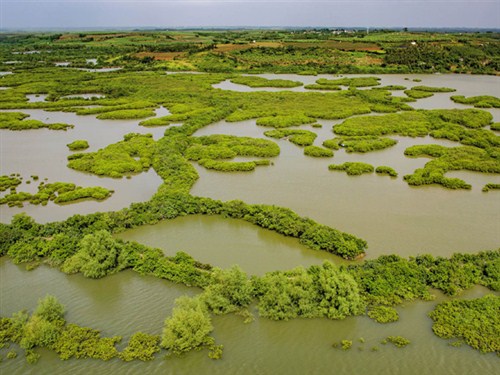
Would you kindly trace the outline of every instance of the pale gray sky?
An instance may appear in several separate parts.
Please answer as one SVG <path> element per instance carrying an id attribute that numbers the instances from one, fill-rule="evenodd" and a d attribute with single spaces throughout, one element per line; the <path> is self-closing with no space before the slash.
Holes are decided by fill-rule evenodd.
<path id="1" fill-rule="evenodd" d="M 469 27 L 500 28 L 500 0 L 324 0 L 177 0 L 145 0 L 141 1 L 121 0 L 0 0 L 0 28 L 66 28 L 135 27 L 139 26 L 162 27 L 231 26 L 322 26 L 334 27 L 343 26 L 400 27 Z"/>

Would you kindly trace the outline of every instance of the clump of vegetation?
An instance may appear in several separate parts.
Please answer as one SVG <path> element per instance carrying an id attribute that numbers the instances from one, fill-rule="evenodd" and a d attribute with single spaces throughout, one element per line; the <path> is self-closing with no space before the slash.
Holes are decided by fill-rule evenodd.
<path id="1" fill-rule="evenodd" d="M 490 125 L 490 129 L 494 131 L 500 131 L 500 122 L 495 122 L 497 123 L 494 123 Z"/>
<path id="2" fill-rule="evenodd" d="M 107 120 L 130 119 L 141 119 L 155 116 L 154 110 L 150 109 L 130 109 L 126 110 L 111 111 L 103 113 L 98 115 L 97 118 L 102 120 L 109 119 Z"/>
<path id="3" fill-rule="evenodd" d="M 399 316 L 396 310 L 392 307 L 385 306 L 379 305 L 381 306 L 375 306 L 371 308 L 368 312 L 368 316 L 372 319 L 379 323 L 387 323 L 394 322 L 399 320 Z"/>
<path id="4" fill-rule="evenodd" d="M 313 144 L 317 136 L 317 134 L 308 130 L 288 129 L 277 129 L 275 130 L 271 130 L 264 132 L 264 136 L 265 135 L 269 137 L 281 139 L 284 138 L 295 144 L 299 146 L 309 146 Z"/>
<path id="5" fill-rule="evenodd" d="M 89 146 L 88 141 L 84 140 L 76 140 L 66 145 L 70 151 L 76 151 L 83 150 L 89 148 Z"/>
<path id="6" fill-rule="evenodd" d="M 395 345 L 396 347 L 401 348 L 402 348 L 410 344 L 410 340 L 407 339 L 401 336 L 388 336 L 386 339 L 386 341 L 391 343 Z"/>
<path id="7" fill-rule="evenodd" d="M 108 198 L 114 191 L 101 187 L 79 187 L 72 183 L 58 182 L 53 183 L 41 183 L 38 187 L 38 192 L 34 194 L 23 192 L 19 192 L 13 191 L 0 198 L 0 205 L 5 204 L 12 206 L 23 207 L 23 203 L 28 202 L 31 204 L 38 205 L 38 204 L 45 205 L 50 201 L 59 204 L 74 202 L 84 199 L 92 199 L 100 201 Z"/>
<path id="8" fill-rule="evenodd" d="M 132 335 L 129 342 L 127 347 L 120 353 L 120 358 L 125 361 L 131 361 L 137 359 L 143 361 L 148 361 L 154 359 L 154 354 L 160 351 L 159 343 L 160 343 L 160 335 L 152 335 L 140 332 L 137 332 Z"/>
<path id="9" fill-rule="evenodd" d="M 398 174 L 393 168 L 386 166 L 379 166 L 377 167 L 376 167 L 375 171 L 377 174 L 386 175 L 393 177 L 397 177 L 398 175 Z"/>
<path id="10" fill-rule="evenodd" d="M 0 177 L 0 191 L 5 191 L 9 189 L 14 189 L 19 185 L 22 183 L 21 179 L 17 177 L 14 175 L 6 176 L 8 175 L 3 175 L 1 176 Z"/>
<path id="11" fill-rule="evenodd" d="M 333 157 L 333 151 L 329 149 L 317 146 L 311 145 L 310 146 L 306 146 L 304 149 L 304 155 L 308 156 L 317 157 Z"/>
<path id="12" fill-rule="evenodd" d="M 410 98 L 415 99 L 420 99 L 432 97 L 434 95 L 433 92 L 417 90 L 413 89 L 408 89 L 403 92 Z"/>
<path id="13" fill-rule="evenodd" d="M 356 282 L 351 275 L 329 262 L 325 262 L 322 266 L 312 266 L 307 270 L 301 267 L 288 271 L 278 271 L 269 273 L 259 279 L 256 285 L 256 291 L 259 301 L 258 307 L 260 315 L 274 320 L 286 320 L 298 317 L 310 318 L 319 317 L 325 317 L 331 319 L 343 319 L 351 315 L 358 315 L 363 313 L 365 305 Z"/>
<path id="14" fill-rule="evenodd" d="M 215 340 L 209 335 L 213 330 L 213 326 L 207 309 L 204 303 L 198 298 L 179 297 L 176 301 L 176 306 L 174 307 L 172 316 L 166 319 L 162 335 L 161 346 L 170 352 L 179 355 L 192 350 L 213 346 Z"/>
<path id="15" fill-rule="evenodd" d="M 324 141 L 323 146 L 333 149 L 337 149 L 340 147 L 345 148 L 347 153 L 353 152 L 364 153 L 376 150 L 381 150 L 396 145 L 397 141 L 390 138 L 386 138 L 374 136 L 352 136 L 350 137 L 337 137 L 333 139 Z"/>
<path id="16" fill-rule="evenodd" d="M 1 318 L 0 333 L 2 346 L 10 341 L 17 344 L 25 350 L 27 362 L 33 363 L 38 360 L 39 354 L 35 353 L 34 349 L 41 347 L 53 350 L 58 353 L 61 359 L 68 359 L 73 356 L 77 358 L 99 358 L 105 360 L 115 357 L 118 353 L 114 345 L 117 341 L 121 341 L 119 337 L 109 338 L 100 338 L 99 332 L 66 323 L 64 316 L 64 308 L 55 297 L 48 295 L 38 301 L 38 305 L 34 312 L 30 315 L 25 311 L 18 312 L 10 318 Z"/>
<path id="17" fill-rule="evenodd" d="M 17 112 L 0 112 L 0 129 L 17 130 L 25 130 L 46 128 L 52 130 L 66 130 L 74 127 L 73 125 L 61 123 L 54 123 L 48 124 L 38 120 L 26 119 L 30 116 L 23 113 Z"/>
<path id="18" fill-rule="evenodd" d="M 326 86 L 347 86 L 351 88 L 376 86 L 380 85 L 380 78 L 376 77 L 357 77 L 353 78 L 345 78 L 335 79 L 331 80 L 322 78 L 317 80 L 315 84 Z"/>
<path id="19" fill-rule="evenodd" d="M 380 136 L 394 134 L 413 137 L 430 135 L 436 138 L 443 138 L 483 148 L 489 147 L 499 144 L 494 134 L 485 130 L 475 131 L 463 128 L 478 129 L 490 124 L 492 120 L 491 114 L 485 111 L 470 109 L 462 110 L 452 109 L 450 110 L 422 110 L 376 116 L 364 116 L 347 119 L 342 123 L 334 126 L 335 134 L 346 136 Z"/>
<path id="20" fill-rule="evenodd" d="M 270 165 L 270 160 L 263 160 L 243 162 L 233 162 L 223 161 L 208 159 L 200 159 L 198 162 L 200 166 L 203 166 L 204 168 L 218 171 L 223 172 L 246 172 L 253 171 L 258 166 L 266 166 Z"/>
<path id="21" fill-rule="evenodd" d="M 436 158 L 429 162 L 422 168 L 416 170 L 413 174 L 404 176 L 405 181 L 414 186 L 433 184 L 438 184 L 451 189 L 469 189 L 472 187 L 462 180 L 457 178 L 449 178 L 444 176 L 445 173 L 452 170 L 469 170 L 478 172 L 493 173 L 500 173 L 500 161 L 492 156 L 486 151 L 475 147 L 467 146 L 450 148 L 437 145 L 419 145 L 410 147 L 405 150 L 405 155 L 413 157 L 420 157 L 422 156 Z"/>
<path id="22" fill-rule="evenodd" d="M 241 311 L 249 305 L 253 299 L 254 289 L 251 282 L 239 266 L 234 266 L 229 269 L 225 270 L 214 268 L 212 274 L 213 281 L 205 290 L 201 297 L 209 309 L 216 314 L 225 314 L 225 313 Z M 248 319 L 249 312 L 246 310 L 245 318 Z"/>
<path id="23" fill-rule="evenodd" d="M 416 86 L 412 87 L 412 89 L 413 90 L 428 92 L 437 93 L 454 92 L 457 90 L 456 89 L 444 87 L 439 87 L 421 86 Z"/>
<path id="24" fill-rule="evenodd" d="M 98 175 L 119 178 L 126 174 L 138 173 L 149 169 L 152 163 L 152 158 L 154 151 L 154 141 L 151 134 L 144 135 L 131 133 L 125 136 L 123 141 L 108 146 L 95 152 L 73 154 L 68 157 L 68 167 L 76 170 L 93 173 Z"/>
<path id="25" fill-rule="evenodd" d="M 470 346 L 484 353 L 495 352 L 500 356 L 500 343 L 498 339 L 500 336 L 500 316 L 498 312 L 500 309 L 500 297 L 493 295 L 487 295 L 483 297 L 471 300 L 461 300 L 459 299 L 440 303 L 436 307 L 429 315 L 433 321 L 433 332 L 438 336 L 445 339 L 456 338 L 462 339 Z"/>
<path id="26" fill-rule="evenodd" d="M 481 96 L 475 96 L 467 98 L 463 96 L 451 96 L 451 100 L 457 103 L 464 104 L 474 105 L 474 107 L 481 108 L 500 108 L 500 98 L 492 96 L 483 95 Z"/>
<path id="27" fill-rule="evenodd" d="M 353 343 L 352 340 L 342 340 L 341 342 L 341 346 L 342 350 L 347 350 L 351 349 Z"/>
<path id="28" fill-rule="evenodd" d="M 256 122 L 257 125 L 278 128 L 284 128 L 293 126 L 297 126 L 305 124 L 310 124 L 316 122 L 315 118 L 310 117 L 303 115 L 288 115 L 290 116 L 282 115 L 272 116 L 258 118 Z"/>
<path id="29" fill-rule="evenodd" d="M 225 135 L 213 135 L 201 137 L 191 139 L 192 145 L 186 149 L 185 156 L 190 160 L 196 161 L 202 166 L 208 169 L 212 169 L 225 172 L 240 171 L 251 171 L 260 165 L 271 165 L 269 160 L 262 160 L 242 162 L 231 162 L 220 159 L 231 159 L 239 156 L 272 157 L 279 155 L 280 150 L 277 144 L 267 140 L 245 137 L 240 137 Z"/>
<path id="30" fill-rule="evenodd" d="M 369 164 L 361 162 L 346 162 L 339 165 L 332 164 L 328 166 L 329 170 L 345 171 L 347 174 L 352 176 L 357 175 L 365 174 L 374 172 L 374 167 Z"/>
<path id="31" fill-rule="evenodd" d="M 488 183 L 482 189 L 483 192 L 488 192 L 490 190 L 500 190 L 500 184 Z"/>
<path id="32" fill-rule="evenodd" d="M 304 85 L 301 83 L 303 82 L 280 79 L 268 79 L 256 76 L 238 76 L 240 77 L 230 78 L 232 83 L 245 85 L 254 88 L 270 87 L 281 88 L 290 88 Z"/>

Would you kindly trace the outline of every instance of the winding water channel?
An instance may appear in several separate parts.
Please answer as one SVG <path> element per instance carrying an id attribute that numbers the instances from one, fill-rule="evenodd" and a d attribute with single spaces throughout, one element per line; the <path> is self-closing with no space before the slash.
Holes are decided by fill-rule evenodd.
<path id="1" fill-rule="evenodd" d="M 282 151 L 270 167 L 259 167 L 255 172 L 231 174 L 208 171 L 194 164 L 200 176 L 191 193 L 223 200 L 240 199 L 248 203 L 265 203 L 288 207 L 317 221 L 356 235 L 368 241 L 368 258 L 394 253 L 405 257 L 425 253 L 448 256 L 458 251 L 471 252 L 497 248 L 500 242 L 500 197 L 498 192 L 482 193 L 484 183 L 500 183 L 500 176 L 456 171 L 453 176 L 463 178 L 473 186 L 472 191 L 450 191 L 440 187 L 410 188 L 401 177 L 424 165 L 429 159 L 404 157 L 403 150 L 413 144 L 438 144 L 456 146 L 453 142 L 424 138 L 394 137 L 399 144 L 386 150 L 364 154 L 350 154 L 338 150 L 332 159 L 315 159 L 303 155 L 303 150 L 285 140 L 277 141 Z M 438 292 L 434 302 L 412 302 L 399 307 L 400 321 L 387 325 L 378 324 L 366 317 L 349 318 L 342 321 L 319 319 L 297 319 L 286 323 L 257 318 L 253 323 L 244 324 L 241 317 L 231 315 L 213 318 L 216 342 L 224 345 L 224 358 L 218 361 L 209 360 L 206 351 L 144 363 L 138 361 L 124 363 L 117 359 L 106 362 L 94 360 L 61 360 L 53 353 L 44 350 L 37 365 L 28 365 L 22 355 L 0 363 L 0 374 L 114 374 L 331 374 L 492 374 L 498 371 L 498 359 L 493 355 L 482 355 L 466 346 L 455 348 L 433 335 L 427 313 L 444 297 Z M 67 275 L 45 266 L 29 271 L 0 257 L 0 315 L 7 316 L 21 309 L 33 309 L 38 299 L 48 294 L 54 294 L 67 308 L 67 321 L 102 330 L 104 335 L 123 335 L 122 348 L 132 334 L 140 330 L 160 335 L 164 320 L 170 313 L 176 297 L 200 293 L 199 289 L 182 286 L 127 271 L 98 280 L 90 280 L 78 275 Z M 102 203 L 87 201 L 68 205 L 26 206 L 22 209 L 0 206 L 0 220 L 7 223 L 15 213 L 26 212 L 40 222 L 62 220 L 72 215 L 120 209 L 134 202 L 149 200 L 162 181 L 152 170 L 128 179 L 101 178 L 66 168 L 67 144 L 77 139 L 88 139 L 92 151 L 118 141 L 129 132 L 153 133 L 155 140 L 162 136 L 165 128 L 143 128 L 135 121 L 104 121 L 88 116 L 38 110 L 19 110 L 36 119 L 74 124 L 76 128 L 65 131 L 35 130 L 19 132 L 0 130 L 0 174 L 19 173 L 23 176 L 38 175 L 50 182 L 65 181 L 84 186 L 101 186 L 116 190 L 112 197 Z M 283 237 L 245 222 L 217 217 L 190 216 L 122 232 L 119 237 L 157 247 L 170 256 L 181 249 L 200 261 L 224 268 L 238 263 L 247 273 L 259 275 L 274 270 L 319 264 L 325 259 L 339 263 L 338 257 L 306 249 L 295 240 Z M 500 95 L 500 78 L 487 76 L 427 75 L 382 75 L 382 84 L 443 86 L 457 88 L 455 95 Z M 388 165 L 400 172 L 397 179 L 373 175 L 351 177 L 339 172 L 328 171 L 328 164 L 362 160 L 374 165 Z M 238 123 L 219 122 L 198 131 L 195 135 L 222 134 L 262 137 L 265 130 L 251 120 Z M 451 101 L 447 92 L 411 104 L 417 108 L 467 108 Z M 301 127 L 318 133 L 315 145 L 333 137 L 331 129 L 338 121 L 320 121 L 322 128 Z M 389 335 L 400 335 L 409 338 L 412 344 L 402 350 L 379 342 Z M 332 348 L 332 344 L 344 339 L 354 340 L 353 350 L 347 351 Z M 312 83 L 319 77 L 285 75 L 278 77 Z M 477 287 L 464 294 L 467 299 L 487 294 L 487 289 Z M 221 89 L 257 90 L 224 82 L 215 86 Z M 33 191 L 35 186 L 24 183 L 17 190 Z M 490 110 L 496 121 L 500 121 L 500 110 Z M 276 79 L 276 74 L 261 76 Z"/>

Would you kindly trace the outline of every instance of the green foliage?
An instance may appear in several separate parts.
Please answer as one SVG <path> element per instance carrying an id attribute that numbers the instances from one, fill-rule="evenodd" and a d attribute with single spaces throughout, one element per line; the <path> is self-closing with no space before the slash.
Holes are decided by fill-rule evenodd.
<path id="1" fill-rule="evenodd" d="M 467 98 L 463 96 L 451 96 L 451 100 L 457 103 L 464 104 L 474 105 L 474 107 L 481 108 L 500 108 L 500 98 L 492 96 L 483 95 L 481 96 L 475 96 Z"/>
<path id="2" fill-rule="evenodd" d="M 397 177 L 398 175 L 398 174 L 393 168 L 386 166 L 379 166 L 377 167 L 376 167 L 375 171 L 377 174 L 386 175 L 393 177 Z"/>
<path id="3" fill-rule="evenodd" d="M 321 86 L 347 86 L 351 88 L 376 86 L 380 85 L 380 78 L 376 77 L 357 77 L 355 78 L 343 78 L 331 80 L 322 78 L 317 80 L 316 83 Z"/>
<path id="4" fill-rule="evenodd" d="M 356 266 L 349 266 L 349 272 L 357 282 L 362 294 L 370 304 L 378 305 L 379 304 L 389 306 L 399 304 L 406 300 L 412 300 L 417 298 L 427 300 L 431 299 L 427 283 L 427 274 L 426 269 L 413 262 L 410 262 L 395 255 L 382 256 L 375 260 L 370 260 Z"/>
<path id="5" fill-rule="evenodd" d="M 310 146 L 306 146 L 304 149 L 304 155 L 308 156 L 317 157 L 333 157 L 333 153 L 334 152 L 329 149 L 317 146 L 312 145 Z"/>
<path id="6" fill-rule="evenodd" d="M 162 335 L 161 346 L 172 353 L 179 355 L 189 351 L 213 344 L 213 338 L 209 336 L 213 329 L 209 313 L 204 303 L 198 298 L 181 297 L 175 300 L 176 306 L 174 307 L 172 316 L 166 319 Z"/>
<path id="7" fill-rule="evenodd" d="M 220 161 L 208 159 L 202 159 L 198 161 L 199 164 L 207 169 L 210 169 L 223 172 L 242 172 L 253 171 L 257 166 L 262 165 L 270 165 L 270 161 L 268 160 L 253 161 L 247 162 L 230 162 Z"/>
<path id="8" fill-rule="evenodd" d="M 126 174 L 139 173 L 150 168 L 152 161 L 155 143 L 150 134 L 144 135 L 130 133 L 126 135 L 123 141 L 110 145 L 96 152 L 69 155 L 68 160 L 68 167 L 79 171 L 90 172 L 102 176 L 106 176 L 119 178 Z"/>
<path id="9" fill-rule="evenodd" d="M 88 141 L 84 140 L 76 140 L 66 145 L 70 151 L 75 151 L 87 149 L 89 146 Z"/>
<path id="10" fill-rule="evenodd" d="M 97 118 L 102 120 L 109 119 L 107 120 L 130 119 L 141 119 L 150 117 L 155 116 L 155 112 L 150 109 L 129 109 L 127 110 L 123 110 L 111 111 L 103 113 L 98 115 Z"/>
<path id="11" fill-rule="evenodd" d="M 269 137 L 281 139 L 284 138 L 295 144 L 299 146 L 308 146 L 312 145 L 317 136 L 317 134 L 308 130 L 286 129 L 277 129 L 275 130 L 271 130 L 264 132 L 264 136 L 265 135 Z"/>
<path id="12" fill-rule="evenodd" d="M 388 336 L 386 339 L 387 341 L 395 345 L 396 347 L 401 348 L 406 346 L 411 343 L 410 342 L 409 340 L 401 336 Z"/>
<path id="13" fill-rule="evenodd" d="M 91 358 L 104 360 L 106 361 L 118 356 L 119 354 L 115 346 L 115 344 L 121 341 L 121 337 L 116 336 L 107 338 L 100 337 L 100 331 L 89 328 L 82 327 L 72 324 L 67 324 L 62 331 L 57 341 L 51 345 L 51 349 L 55 351 L 63 361 L 73 357 L 77 358 Z"/>
<path id="14" fill-rule="evenodd" d="M 457 90 L 456 89 L 444 87 L 440 87 L 420 86 L 415 86 L 411 88 L 414 90 L 428 92 L 437 93 L 450 92 L 454 92 Z"/>
<path id="15" fill-rule="evenodd" d="M 352 340 L 342 340 L 341 342 L 341 346 L 342 350 L 347 350 L 351 349 L 353 343 Z"/>
<path id="16" fill-rule="evenodd" d="M 1 192 L 5 191 L 9 189 L 15 189 L 18 185 L 22 183 L 21 179 L 13 175 L 9 176 L 5 175 L 1 175 L 3 176 L 0 176 L 0 190 Z"/>
<path id="17" fill-rule="evenodd" d="M 459 178 L 448 178 L 443 175 L 447 172 L 454 170 L 468 170 L 487 173 L 500 173 L 500 160 L 491 156 L 487 151 L 474 147 L 468 146 L 449 148 L 437 145 L 418 145 L 410 147 L 405 150 L 405 155 L 413 157 L 432 157 L 436 159 L 429 161 L 423 168 L 418 169 L 411 175 L 404 176 L 405 181 L 410 185 L 416 186 L 432 184 L 438 184 L 451 189 L 469 189 L 472 187 Z"/>
<path id="18" fill-rule="evenodd" d="M 12 192 L 0 198 L 0 204 L 6 204 L 10 206 L 14 206 L 23 207 L 23 203 L 26 202 L 36 205 L 40 204 L 45 205 L 50 201 L 59 204 L 74 202 L 83 199 L 105 200 L 113 193 L 113 191 L 100 187 L 79 187 L 72 183 L 58 182 L 45 184 L 43 182 L 38 185 L 38 192 L 35 194 L 24 192 Z"/>
<path id="19" fill-rule="evenodd" d="M 373 306 L 368 312 L 368 316 L 372 319 L 379 323 L 387 323 L 394 322 L 399 320 L 399 316 L 397 312 L 394 308 L 385 306 Z"/>
<path id="20" fill-rule="evenodd" d="M 89 187 L 83 188 L 77 188 L 74 190 L 59 194 L 54 202 L 59 204 L 63 203 L 72 202 L 83 199 L 92 199 L 100 201 L 108 198 L 114 191 L 104 188 L 100 187 Z"/>
<path id="21" fill-rule="evenodd" d="M 216 160 L 219 159 L 231 159 L 238 156 L 273 157 L 278 155 L 280 151 L 278 145 L 271 141 L 246 137 L 238 137 L 226 135 L 214 135 L 196 138 L 192 138 L 192 146 L 188 148 L 185 153 L 186 157 L 190 160 L 196 160 L 202 166 L 208 169 L 230 172 L 237 171 L 253 171 L 257 165 L 270 165 L 270 160 L 262 160 L 243 162 L 231 162 Z"/>
<path id="22" fill-rule="evenodd" d="M 496 131 L 500 131 L 500 122 L 495 122 L 497 123 L 494 123 L 490 125 L 490 129 Z"/>
<path id="23" fill-rule="evenodd" d="M 222 358 L 223 350 L 224 346 L 222 345 L 212 345 L 210 348 L 209 355 L 208 353 L 209 358 L 216 360 Z"/>
<path id="24" fill-rule="evenodd" d="M 500 188 L 500 184 L 489 183 L 485 185 L 482 190 L 484 192 L 488 192 L 490 190 L 499 190 Z"/>
<path id="25" fill-rule="evenodd" d="M 92 278 L 100 278 L 116 270 L 119 265 L 119 256 L 124 246 L 113 238 L 109 231 L 101 230 L 83 237 L 78 246 L 78 251 L 71 257 L 66 260 L 61 269 L 67 273 L 71 273 L 82 272 L 84 276 Z"/>
<path id="26" fill-rule="evenodd" d="M 441 303 L 429 314 L 434 323 L 432 328 L 434 333 L 438 336 L 442 338 L 448 339 L 453 337 L 462 339 L 470 346 L 484 353 L 493 352 L 500 353 L 500 344 L 498 340 L 500 336 L 500 318 L 498 312 L 500 308 L 500 297 L 493 295 L 487 295 L 483 297 L 471 300 L 462 300 L 458 299 Z"/>
<path id="27" fill-rule="evenodd" d="M 493 140 L 494 134 L 490 132 L 466 130 L 462 127 L 471 128 L 479 128 L 488 125 L 492 120 L 492 115 L 485 111 L 470 109 L 461 110 L 455 109 L 449 110 L 422 110 L 377 116 L 365 116 L 348 119 L 342 123 L 334 126 L 334 132 L 339 135 L 350 136 L 379 136 L 393 134 L 397 134 L 402 136 L 421 137 L 428 135 L 438 138 L 445 138 L 467 144 L 471 144 L 475 139 L 484 138 L 491 138 L 487 141 L 492 146 L 499 142 Z M 476 147 L 483 147 L 477 144 Z"/>
<path id="28" fill-rule="evenodd" d="M 328 166 L 329 170 L 334 170 L 345 171 L 349 175 L 359 175 L 369 173 L 373 173 L 374 169 L 372 165 L 366 163 L 360 162 L 346 162 L 339 165 L 332 164 Z"/>
<path id="29" fill-rule="evenodd" d="M 232 83 L 245 85 L 254 88 L 268 87 L 285 88 L 290 88 L 295 87 L 302 86 L 302 82 L 280 79 L 268 79 L 260 77 L 254 76 L 241 76 L 230 79 Z"/>
<path id="30" fill-rule="evenodd" d="M 297 126 L 305 124 L 310 124 L 315 122 L 315 119 L 311 117 L 297 114 L 298 115 L 280 115 L 264 117 L 258 118 L 256 122 L 257 125 L 277 128 L 285 128 L 293 126 Z"/>
<path id="31" fill-rule="evenodd" d="M 56 123 L 48 124 L 38 120 L 27 119 L 28 115 L 18 112 L 0 112 L 0 129 L 19 130 L 24 130 L 46 128 L 52 130 L 66 130 L 75 126 L 67 124 L 60 123 Z"/>
<path id="32" fill-rule="evenodd" d="M 336 147 L 340 147 L 345 148 L 347 153 L 353 152 L 364 153 L 376 150 L 379 150 L 394 146 L 398 142 L 390 138 L 385 138 L 373 136 L 352 136 L 350 137 L 337 137 L 331 140 L 324 141 L 323 145 L 326 147 L 335 149 Z"/>
<path id="33" fill-rule="evenodd" d="M 364 310 L 364 302 L 360 295 L 357 284 L 350 274 L 326 261 L 322 266 L 313 266 L 306 270 L 300 267 L 290 271 L 269 273 L 256 281 L 259 300 L 259 315 L 276 320 L 286 320 L 298 317 L 326 317 L 330 319 L 343 319 L 348 316 L 361 314 Z"/>
<path id="34" fill-rule="evenodd" d="M 122 360 L 127 361 L 131 361 L 137 359 L 143 361 L 148 361 L 154 359 L 154 354 L 160 351 L 159 343 L 160 341 L 160 336 L 156 335 L 151 335 L 141 332 L 137 332 L 132 335 L 129 342 L 127 346 L 119 355 Z"/>
<path id="35" fill-rule="evenodd" d="M 217 314 L 224 314 L 230 312 L 241 310 L 249 305 L 253 296 L 253 288 L 246 274 L 236 265 L 227 270 L 222 270 L 217 268 L 213 269 L 212 276 L 212 281 L 203 294 L 202 299 L 210 310 Z"/>

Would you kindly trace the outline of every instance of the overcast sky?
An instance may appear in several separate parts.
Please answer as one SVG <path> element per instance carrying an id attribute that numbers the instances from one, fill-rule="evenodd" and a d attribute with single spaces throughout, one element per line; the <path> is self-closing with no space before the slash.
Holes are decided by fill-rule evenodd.
<path id="1" fill-rule="evenodd" d="M 141 26 L 156 27 L 237 26 L 325 26 L 329 27 L 352 26 L 375 27 L 471 27 L 500 28 L 500 0 L 319 0 L 142 0 L 93 0 L 0 0 L 0 28 L 64 28 L 137 27 Z"/>

